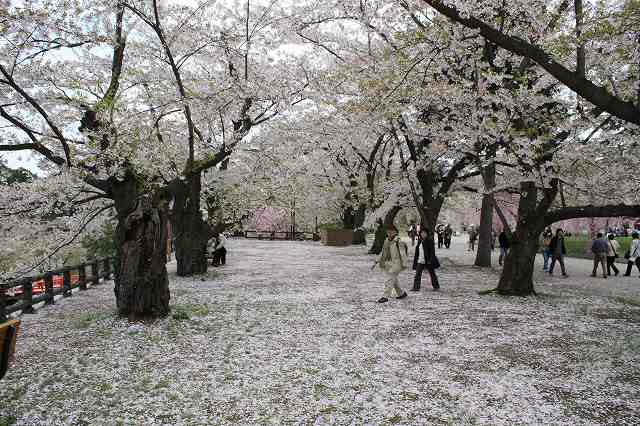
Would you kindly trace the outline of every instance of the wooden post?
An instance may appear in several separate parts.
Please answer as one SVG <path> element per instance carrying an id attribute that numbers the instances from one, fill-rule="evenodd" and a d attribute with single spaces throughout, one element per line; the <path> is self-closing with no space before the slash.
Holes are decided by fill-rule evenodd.
<path id="1" fill-rule="evenodd" d="M 93 278 L 92 285 L 98 285 L 99 283 L 99 268 L 98 263 L 99 262 L 95 261 L 91 264 L 91 273 Z"/>
<path id="2" fill-rule="evenodd" d="M 106 280 L 110 279 L 111 271 L 111 267 L 110 260 L 111 259 L 108 258 L 104 259 L 104 268 L 105 280 Z"/>
<path id="3" fill-rule="evenodd" d="M 72 295 L 71 282 L 71 277 L 70 270 L 66 268 L 63 272 L 63 297 L 71 297 Z"/>
<path id="4" fill-rule="evenodd" d="M 0 323 L 8 320 L 6 313 L 6 296 L 4 291 L 0 291 Z"/>
<path id="5" fill-rule="evenodd" d="M 33 302 L 32 298 L 33 294 L 32 283 L 31 279 L 25 279 L 22 284 L 23 291 L 22 304 L 23 302 L 22 311 L 23 314 L 31 314 L 35 313 L 33 306 Z"/>
<path id="6" fill-rule="evenodd" d="M 79 273 L 79 278 L 80 284 L 79 282 L 79 287 L 81 291 L 87 290 L 86 275 L 86 264 L 81 264 L 78 269 Z"/>
<path id="7" fill-rule="evenodd" d="M 53 278 L 53 274 L 49 272 L 45 275 L 44 279 L 45 285 L 45 293 L 47 297 L 45 300 L 45 305 L 52 305 L 55 303 L 54 298 Z"/>

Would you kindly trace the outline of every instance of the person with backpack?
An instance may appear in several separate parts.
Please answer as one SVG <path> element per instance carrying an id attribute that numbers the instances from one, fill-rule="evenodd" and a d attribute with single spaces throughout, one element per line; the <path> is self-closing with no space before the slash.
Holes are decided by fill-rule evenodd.
<path id="1" fill-rule="evenodd" d="M 565 268 L 564 259 L 566 252 L 566 247 L 564 241 L 564 234 L 563 230 L 559 228 L 556 232 L 556 235 L 551 239 L 549 247 L 551 251 L 552 255 L 552 259 L 551 264 L 549 270 L 549 275 L 553 275 L 553 271 L 556 261 L 560 264 L 563 277 L 567 279 L 568 275 Z"/>
<path id="2" fill-rule="evenodd" d="M 417 244 L 415 248 L 413 263 L 413 268 L 416 272 L 414 279 L 414 285 L 411 291 L 420 291 L 422 272 L 426 269 L 429 273 L 433 291 L 438 291 L 440 288 L 437 276 L 435 271 L 440 265 L 435 253 L 435 249 L 432 235 L 423 227 L 421 230 Z"/>
<path id="3" fill-rule="evenodd" d="M 549 261 L 552 256 L 552 252 L 550 247 L 551 241 L 553 237 L 553 233 L 550 227 L 547 227 L 542 235 L 543 239 L 543 258 L 544 260 L 543 271 L 548 271 L 549 267 Z"/>
<path id="4" fill-rule="evenodd" d="M 619 245 L 615 238 L 615 234 L 612 233 L 608 235 L 607 254 L 607 275 L 611 276 L 611 270 L 615 271 L 615 276 L 619 276 L 619 270 L 615 265 L 615 261 L 618 256 Z"/>
<path id="5" fill-rule="evenodd" d="M 396 294 L 396 299 L 403 299 L 407 297 L 407 293 L 400 288 L 398 278 L 399 274 L 406 268 L 406 258 L 408 251 L 407 245 L 399 240 L 397 228 L 393 225 L 387 228 L 387 238 L 384 243 L 382 251 L 376 263 L 379 264 L 381 269 L 386 272 L 387 278 L 385 285 L 384 295 L 378 301 L 378 303 L 385 303 L 391 298 L 394 290 Z"/>
<path id="6" fill-rule="evenodd" d="M 626 272 L 623 276 L 630 276 L 634 265 L 635 264 L 640 273 L 640 233 L 635 230 L 632 234 L 632 240 L 630 248 L 626 254 L 625 253 L 625 257 L 628 260 Z"/>
<path id="7" fill-rule="evenodd" d="M 603 233 L 598 232 L 596 238 L 592 243 L 591 250 L 594 256 L 594 263 L 593 270 L 591 276 L 596 278 L 598 266 L 601 265 L 602 267 L 603 278 L 607 278 L 606 260 L 608 248 L 608 244 L 603 237 Z"/>

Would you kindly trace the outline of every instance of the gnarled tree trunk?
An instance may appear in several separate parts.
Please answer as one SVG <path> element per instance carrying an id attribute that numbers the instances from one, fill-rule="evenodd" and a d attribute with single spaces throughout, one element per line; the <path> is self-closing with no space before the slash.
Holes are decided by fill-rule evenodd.
<path id="1" fill-rule="evenodd" d="M 201 176 L 197 174 L 184 181 L 176 182 L 172 187 L 174 199 L 174 204 L 171 218 L 175 240 L 177 271 L 177 276 L 188 276 L 206 273 L 207 269 L 206 250 L 208 241 L 211 236 L 209 226 L 203 219 L 200 208 Z"/>
<path id="2" fill-rule="evenodd" d="M 376 229 L 374 241 L 368 253 L 371 254 L 380 254 L 382 250 L 386 236 L 386 227 L 393 225 L 395 218 L 402 207 L 398 206 L 394 206 L 389 210 L 385 216 L 384 220 L 378 220 L 377 223 L 378 224 Z"/>
<path id="3" fill-rule="evenodd" d="M 343 225 L 344 229 L 354 230 L 354 235 L 353 244 L 366 244 L 366 233 L 360 229 L 364 223 L 366 210 L 366 205 L 361 203 L 356 209 L 351 206 L 347 206 L 344 210 L 342 216 Z"/>
<path id="4" fill-rule="evenodd" d="M 508 295 L 527 296 L 535 293 L 533 282 L 533 274 L 535 259 L 539 246 L 538 238 L 545 226 L 544 215 L 553 199 L 543 200 L 539 205 L 537 200 L 538 190 L 533 182 L 523 182 L 521 186 L 521 191 L 516 228 L 512 235 L 509 251 L 506 258 L 498 286 L 496 290 L 499 294 Z"/>
<path id="5" fill-rule="evenodd" d="M 168 215 L 166 202 L 160 192 L 146 193 L 141 189 L 138 180 L 133 174 L 129 173 L 124 180 L 114 182 L 111 191 L 117 212 L 118 222 L 116 231 L 117 265 L 115 276 L 115 294 L 118 312 L 132 320 L 161 317 L 168 315 L 170 295 L 166 264 L 167 225 Z"/>

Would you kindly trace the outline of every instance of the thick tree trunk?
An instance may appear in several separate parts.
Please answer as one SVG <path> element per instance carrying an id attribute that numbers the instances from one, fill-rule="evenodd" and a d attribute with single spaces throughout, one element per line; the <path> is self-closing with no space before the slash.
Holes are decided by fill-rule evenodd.
<path id="1" fill-rule="evenodd" d="M 183 182 L 176 183 L 173 187 L 174 203 L 172 215 L 172 222 L 175 239 L 177 270 L 177 276 L 188 276 L 206 273 L 207 269 L 206 250 L 210 234 L 209 227 L 202 217 L 200 206 L 201 180 L 200 175 L 196 175 Z"/>
<path id="2" fill-rule="evenodd" d="M 118 218 L 118 223 L 116 231 L 117 265 L 115 276 L 115 293 L 118 313 L 132 320 L 161 317 L 168 315 L 170 295 L 166 266 L 167 222 L 168 218 L 166 202 L 159 193 L 152 194 L 143 192 L 136 177 L 130 174 L 122 181 L 115 181 L 111 192 L 114 200 Z"/>
<path id="3" fill-rule="evenodd" d="M 535 259 L 539 246 L 538 237 L 544 229 L 544 215 L 539 214 L 539 208 L 537 200 L 538 190 L 533 182 L 526 182 L 521 184 L 521 194 L 518 209 L 518 218 L 515 231 L 513 232 L 508 254 L 505 260 L 504 267 L 496 290 L 499 294 L 508 295 L 527 296 L 535 293 L 533 282 L 533 271 Z"/>
<path id="4" fill-rule="evenodd" d="M 354 213 L 354 222 L 353 220 L 354 228 L 354 235 L 353 244 L 356 245 L 366 244 L 366 232 L 362 228 L 365 220 L 366 208 L 366 204 L 359 204 L 358 208 Z"/>
<path id="5" fill-rule="evenodd" d="M 373 244 L 369 251 L 369 254 L 380 254 L 382 250 L 386 236 L 386 227 L 394 224 L 394 220 L 401 208 L 400 206 L 395 206 L 390 209 L 385 216 L 384 220 L 378 220 L 378 225 L 377 227 Z"/>
<path id="6" fill-rule="evenodd" d="M 382 220 L 378 220 L 373 243 L 368 252 L 370 254 L 380 254 L 382 250 L 386 236 L 385 226 Z"/>
<path id="7" fill-rule="evenodd" d="M 494 199 L 493 194 L 484 194 L 482 201 L 480 222 L 479 237 L 478 245 L 475 262 L 475 266 L 486 267 L 491 267 L 493 236 L 493 221 Z M 495 165 L 492 163 L 483 168 L 483 182 L 485 190 L 491 191 L 495 185 Z"/>

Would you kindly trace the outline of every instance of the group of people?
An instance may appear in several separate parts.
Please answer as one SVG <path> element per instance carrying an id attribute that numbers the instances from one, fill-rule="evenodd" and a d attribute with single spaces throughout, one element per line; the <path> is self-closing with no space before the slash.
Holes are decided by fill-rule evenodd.
<path id="1" fill-rule="evenodd" d="M 227 239 L 223 233 L 214 233 L 213 237 L 209 240 L 207 250 L 211 254 L 212 260 L 212 266 L 217 267 L 226 264 L 226 255 L 227 251 L 226 247 Z"/>
<path id="2" fill-rule="evenodd" d="M 610 275 L 613 269 L 615 276 L 619 276 L 619 271 L 615 264 L 616 259 L 619 255 L 618 252 L 620 248 L 618 243 L 615 239 L 615 234 L 611 234 L 605 239 L 603 233 L 599 232 L 592 243 L 591 250 L 594 256 L 594 264 L 591 276 L 594 277 L 597 275 L 597 269 L 601 264 L 603 279 Z M 634 265 L 635 265 L 640 273 L 640 233 L 636 231 L 632 233 L 632 240 L 630 248 L 624 255 L 627 260 L 627 266 L 625 276 L 630 276 Z"/>
<path id="3" fill-rule="evenodd" d="M 450 249 L 452 237 L 454 232 L 450 224 L 438 224 L 435 229 L 437 237 L 437 243 L 439 249 L 443 247 Z M 415 243 L 416 238 L 420 239 L 421 227 L 412 222 L 409 227 L 407 231 L 409 238 L 411 238 L 412 244 L 416 244 Z"/>
<path id="4" fill-rule="evenodd" d="M 499 260 L 499 265 L 502 265 L 507 255 L 510 245 L 507 232 L 503 229 L 499 234 L 496 234 L 496 231 L 492 231 L 491 248 L 494 251 L 496 236 L 497 236 L 500 251 Z M 475 251 L 476 243 L 479 237 L 479 229 L 475 225 L 471 224 L 468 229 L 468 251 Z"/>
<path id="5" fill-rule="evenodd" d="M 620 247 L 615 234 L 611 233 L 605 238 L 603 232 L 598 232 L 591 246 L 591 250 L 594 262 L 591 276 L 596 277 L 599 266 L 602 270 L 602 277 L 606 278 L 614 273 L 617 277 L 620 272 L 616 266 L 616 260 L 620 255 L 619 251 Z M 543 270 L 552 275 L 556 262 L 560 264 L 563 277 L 568 277 L 566 270 L 564 261 L 567 251 L 564 239 L 564 231 L 561 229 L 556 229 L 555 235 L 549 226 L 543 233 L 543 260 L 544 258 Z M 634 231 L 632 235 L 631 247 L 623 255 L 627 262 L 627 267 L 624 276 L 631 276 L 634 264 L 640 273 L 640 232 Z"/>
<path id="6" fill-rule="evenodd" d="M 449 249 L 451 245 L 451 241 L 453 234 L 453 230 L 449 223 L 445 224 L 439 224 L 436 228 L 437 240 L 439 249 L 443 247 Z"/>
<path id="7" fill-rule="evenodd" d="M 398 278 L 400 273 L 406 268 L 406 258 L 408 255 L 408 249 L 406 244 L 400 240 L 397 228 L 392 225 L 386 229 L 387 235 L 381 254 L 376 262 L 380 267 L 386 273 L 387 277 L 383 296 L 377 301 L 380 303 L 388 302 L 395 292 L 396 299 L 405 299 L 408 295 L 400 286 Z M 438 279 L 435 271 L 440 265 L 435 253 L 435 248 L 432 236 L 426 228 L 421 227 L 417 234 L 418 239 L 415 247 L 413 263 L 413 269 L 415 273 L 412 291 L 420 291 L 421 287 L 422 274 L 425 270 L 429 273 L 433 290 L 438 291 L 440 287 Z M 416 241 L 412 237 L 412 244 Z"/>

